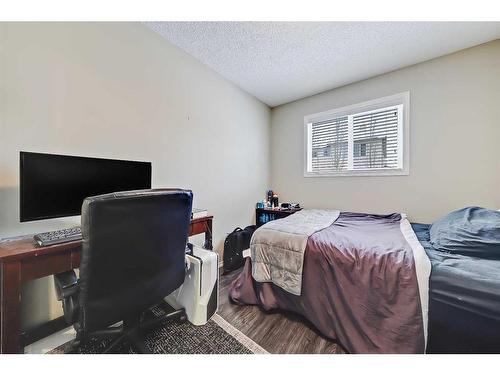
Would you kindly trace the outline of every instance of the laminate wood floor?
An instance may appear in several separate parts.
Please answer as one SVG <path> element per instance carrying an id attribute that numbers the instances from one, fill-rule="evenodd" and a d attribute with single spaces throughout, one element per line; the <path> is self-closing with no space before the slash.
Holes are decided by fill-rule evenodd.
<path id="1" fill-rule="evenodd" d="M 311 353 L 322 354 L 335 354 L 344 353 L 341 347 L 331 340 L 324 337 L 308 322 L 300 316 L 282 311 L 269 313 L 257 306 L 242 306 L 234 304 L 228 299 L 229 288 L 232 282 L 240 273 L 241 269 L 220 276 L 220 300 L 218 314 L 270 353 L 282 353 L 307 354 Z"/>

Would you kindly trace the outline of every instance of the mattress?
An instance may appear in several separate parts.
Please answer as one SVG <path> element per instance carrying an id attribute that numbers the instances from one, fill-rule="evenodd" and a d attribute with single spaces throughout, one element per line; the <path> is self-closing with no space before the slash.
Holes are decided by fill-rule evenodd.
<path id="1" fill-rule="evenodd" d="M 432 267 L 430 282 L 429 326 L 429 339 L 427 351 L 437 353 L 464 352 L 477 353 L 491 352 L 500 353 L 500 260 L 490 260 L 461 255 L 446 253 L 435 250 L 430 243 L 429 232 L 430 225 L 422 224 L 411 224 L 419 240 L 431 261 Z"/>

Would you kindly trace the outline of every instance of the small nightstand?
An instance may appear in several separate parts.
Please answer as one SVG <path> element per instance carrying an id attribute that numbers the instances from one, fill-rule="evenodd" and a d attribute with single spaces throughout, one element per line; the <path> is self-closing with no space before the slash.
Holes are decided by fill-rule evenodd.
<path id="1" fill-rule="evenodd" d="M 256 226 L 259 227 L 268 222 L 274 220 L 283 218 L 288 216 L 296 212 L 301 210 L 303 208 L 291 209 L 283 209 L 261 208 L 256 208 Z"/>

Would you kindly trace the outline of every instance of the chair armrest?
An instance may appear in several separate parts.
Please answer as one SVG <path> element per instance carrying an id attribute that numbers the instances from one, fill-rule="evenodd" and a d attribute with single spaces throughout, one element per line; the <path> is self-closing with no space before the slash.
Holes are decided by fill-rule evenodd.
<path id="1" fill-rule="evenodd" d="M 75 294 L 79 291 L 78 279 L 74 270 L 54 275 L 54 282 L 57 298 L 60 301 Z"/>

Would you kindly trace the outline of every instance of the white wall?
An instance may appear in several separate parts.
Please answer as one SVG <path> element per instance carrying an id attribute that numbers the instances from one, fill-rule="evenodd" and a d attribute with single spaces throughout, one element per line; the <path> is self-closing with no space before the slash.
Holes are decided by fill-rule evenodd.
<path id="1" fill-rule="evenodd" d="M 214 216 L 214 245 L 220 250 L 226 233 L 237 227 L 253 223 L 254 203 L 263 197 L 269 182 L 269 141 L 270 111 L 268 107 L 221 77 L 141 24 L 131 23 L 0 23 L 0 237 L 44 231 L 73 225 L 79 218 L 49 220 L 24 224 L 19 223 L 18 162 L 20 150 L 149 161 L 153 162 L 153 187 L 188 187 L 194 191 L 194 206 L 208 209 Z M 23 291 L 23 320 L 26 327 L 60 315 L 61 309 L 53 294 L 51 277 L 30 283 Z"/>
<path id="2" fill-rule="evenodd" d="M 479 205 L 500 209 L 500 39 L 492 42 L 440 58 L 273 108 L 271 123 L 271 187 L 281 194 L 281 200 L 301 202 L 305 207 L 326 207 L 373 213 L 406 212 L 412 221 L 431 222 L 451 210 L 468 205 Z M 303 119 L 306 115 L 410 90 L 411 97 L 410 128 L 410 175 L 385 177 L 351 177 L 303 178 Z"/>

